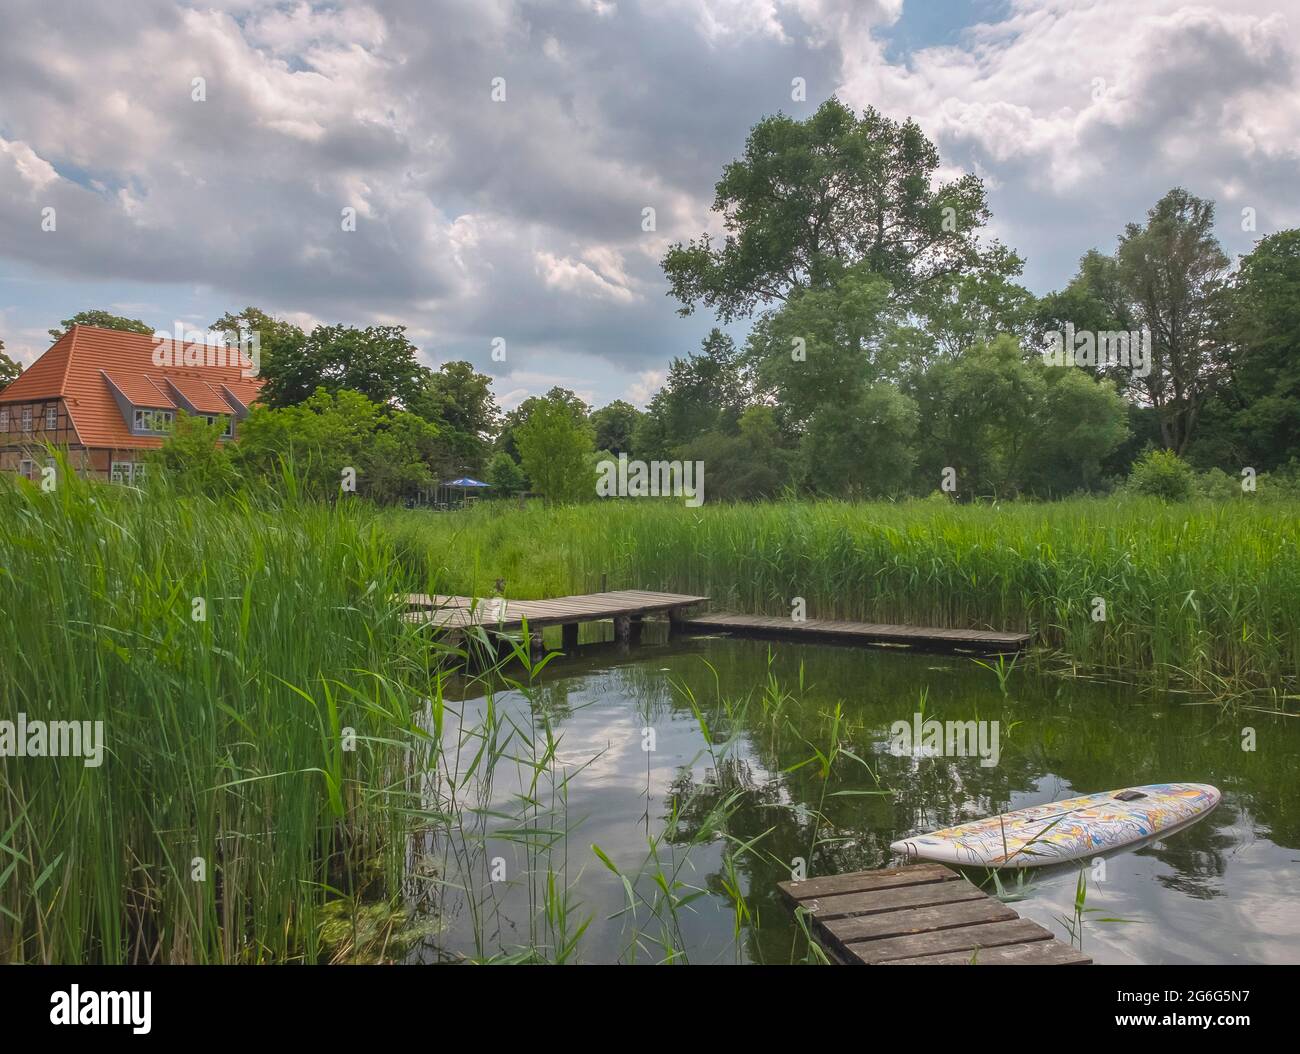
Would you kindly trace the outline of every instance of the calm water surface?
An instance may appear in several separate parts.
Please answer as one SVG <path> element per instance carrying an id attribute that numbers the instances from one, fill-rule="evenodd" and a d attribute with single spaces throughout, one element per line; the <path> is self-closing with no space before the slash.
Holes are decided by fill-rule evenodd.
<path id="1" fill-rule="evenodd" d="M 648 627 L 646 643 L 628 650 L 609 643 L 585 643 L 577 655 L 555 660 L 528 691 L 497 692 L 491 704 L 508 756 L 489 771 L 482 761 L 458 792 L 482 837 L 425 846 L 446 886 L 435 899 L 442 931 L 416 955 L 423 960 L 508 953 L 531 945 L 554 949 L 589 919 L 570 957 L 582 961 L 790 962 L 803 960 L 807 946 L 775 888 L 801 857 L 810 876 L 890 865 L 889 843 L 902 836 L 1063 797 L 1152 782 L 1205 781 L 1221 788 L 1224 802 L 1207 819 L 1161 842 L 1107 858 L 1104 879 L 1090 878 L 1081 928 L 1074 911 L 1077 871 L 1039 877 L 1021 890 L 1017 910 L 1068 941 L 1072 936 L 1099 963 L 1300 962 L 1300 722 L 1296 718 L 1188 703 L 1187 697 L 1012 672 L 1005 698 L 995 675 L 967 658 L 723 638 L 655 639 Z M 890 753 L 890 726 L 918 712 L 931 719 L 999 721 L 999 764 L 984 767 L 978 757 L 912 757 Z M 485 721 L 488 703 L 471 690 L 455 703 L 466 731 Z M 555 761 L 540 780 L 529 763 L 550 724 Z M 469 772 L 482 740 L 466 732 L 459 759 L 462 774 Z M 669 911 L 654 873 L 674 877 L 681 904 Z M 816 757 L 829 753 L 835 740 L 841 748 L 825 780 Z M 632 884 L 632 910 L 626 884 L 598 858 L 594 844 Z M 548 926 L 546 885 L 548 871 L 556 881 Z M 1246 726 L 1255 729 L 1256 750 L 1241 749 Z M 740 919 L 728 888 L 739 889 L 744 907 Z M 559 899 L 566 901 L 567 922 L 557 924 Z"/>

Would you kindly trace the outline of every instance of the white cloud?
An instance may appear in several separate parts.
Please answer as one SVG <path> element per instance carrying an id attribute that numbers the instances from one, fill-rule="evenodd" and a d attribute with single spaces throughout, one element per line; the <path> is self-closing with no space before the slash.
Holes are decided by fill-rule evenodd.
<path id="1" fill-rule="evenodd" d="M 677 319 L 657 262 L 669 242 L 720 228 L 709 208 L 721 166 L 739 154 L 748 127 L 777 108 L 802 117 L 833 90 L 852 105 L 913 117 L 941 147 L 944 177 L 976 170 L 989 187 L 996 233 L 1030 259 L 1029 281 L 1041 291 L 1064 282 L 1081 252 L 1112 239 L 1174 183 L 1218 198 L 1230 251 L 1250 246 L 1232 226 L 1243 205 L 1258 209 L 1262 233 L 1298 222 L 1300 45 L 1277 0 L 1238 0 L 1223 9 L 1172 0 L 1083 5 L 1069 0 L 1014 0 L 997 23 L 969 28 L 955 43 L 886 58 L 902 0 L 556 0 L 521 6 L 509 0 L 442 0 L 437 9 L 391 0 L 325 3 L 230 0 L 190 8 L 168 0 L 140 0 L 130 21 L 108 6 L 60 0 L 8 0 L 0 12 L 0 250 L 17 274 L 36 273 L 77 290 L 115 284 L 103 302 L 153 300 L 168 282 L 184 293 L 150 322 L 191 310 L 194 286 L 236 309 L 250 303 L 305 321 L 405 320 L 430 359 L 465 357 L 488 369 L 491 337 L 506 337 L 511 362 L 554 384 L 551 374 L 584 377 L 571 363 L 585 359 L 608 393 L 649 394 L 662 363 L 696 345 L 710 318 Z M 14 297 L 6 328 L 41 333 L 50 320 Z M 792 75 L 807 77 L 810 101 L 801 110 L 788 96 Z M 58 207 L 58 235 L 39 231 L 39 207 Z M 339 209 L 358 209 L 358 231 L 341 231 Z M 508 102 L 492 103 L 489 83 L 507 77 Z M 657 232 L 640 230 L 642 207 L 656 208 Z M 194 76 L 207 78 L 207 102 L 191 101 Z"/>

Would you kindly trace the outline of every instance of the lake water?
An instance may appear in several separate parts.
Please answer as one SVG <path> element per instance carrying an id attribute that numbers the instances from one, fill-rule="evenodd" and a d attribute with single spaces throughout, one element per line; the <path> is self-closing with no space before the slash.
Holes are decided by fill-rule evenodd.
<path id="1" fill-rule="evenodd" d="M 666 638 L 650 626 L 641 646 L 589 643 L 546 668 L 528 690 L 494 692 L 490 715 L 484 694 L 468 688 L 453 706 L 463 710 L 457 798 L 472 810 L 463 836 L 425 844 L 421 864 L 442 882 L 423 899 L 442 927 L 413 957 L 424 961 L 508 954 L 530 946 L 585 962 L 787 962 L 804 960 L 808 947 L 776 889 L 802 858 L 809 877 L 890 865 L 889 843 L 904 835 L 1068 796 L 1154 782 L 1209 782 L 1222 790 L 1223 802 L 1208 818 L 1162 842 L 1108 857 L 1101 875 L 1090 868 L 1082 923 L 1074 908 L 1078 872 L 1066 869 L 1017 887 L 1016 909 L 1104 963 L 1300 962 L 1300 719 L 1241 708 L 1232 710 L 1121 686 L 1011 672 L 1004 695 L 996 675 L 967 657 L 722 638 Z M 890 726 L 919 712 L 936 721 L 998 721 L 998 764 L 981 765 L 981 758 L 901 755 L 891 751 Z M 488 769 L 478 729 L 490 717 L 503 757 Z M 550 727 L 550 764 L 535 762 Z"/>

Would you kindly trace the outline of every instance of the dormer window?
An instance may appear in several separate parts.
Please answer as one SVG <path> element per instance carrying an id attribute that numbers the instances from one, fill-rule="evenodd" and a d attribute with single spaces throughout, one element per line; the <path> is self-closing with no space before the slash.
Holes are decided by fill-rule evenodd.
<path id="1" fill-rule="evenodd" d="M 168 410 L 140 409 L 136 408 L 134 412 L 134 429 L 138 432 L 145 432 L 164 433 L 171 430 L 174 416 L 173 412 Z"/>
<path id="2" fill-rule="evenodd" d="M 233 415 L 221 415 L 205 414 L 201 417 L 211 426 L 219 422 L 223 423 L 222 437 L 228 438 L 233 436 Z"/>

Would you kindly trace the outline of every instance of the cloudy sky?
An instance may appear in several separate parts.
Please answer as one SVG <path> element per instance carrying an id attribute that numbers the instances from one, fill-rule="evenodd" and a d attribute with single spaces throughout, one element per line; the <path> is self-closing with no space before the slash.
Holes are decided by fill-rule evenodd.
<path id="1" fill-rule="evenodd" d="M 163 328 L 201 326 L 248 303 L 301 322 L 404 323 L 429 365 L 464 357 L 492 375 L 503 406 L 560 383 L 601 404 L 617 397 L 644 403 L 671 357 L 695 348 L 711 319 L 678 317 L 657 264 L 667 244 L 713 228 L 712 186 L 757 119 L 780 110 L 802 118 L 828 96 L 916 120 L 939 146 L 946 170 L 977 171 L 989 187 L 995 234 L 1027 258 L 1026 283 L 1040 294 L 1064 283 L 1087 248 L 1112 248 L 1118 232 L 1176 183 L 1218 202 L 1219 238 L 1235 257 L 1265 233 L 1300 224 L 1300 10 L 1285 0 L 1235 0 L 1210 4 L 1157 0 L 350 0 L 334 3 L 6 0 L 0 10 L 0 340 L 28 363 L 48 345 L 45 329 L 78 310 L 104 307 Z M 807 102 L 791 100 L 794 77 L 807 82 Z M 1244 208 L 1255 209 L 1257 231 L 1242 231 Z M 495 337 L 505 338 L 505 362 L 490 357 Z M 655 209 L 656 230 L 642 231 L 644 208 Z M 345 208 L 356 209 L 356 230 L 343 230 Z M 505 101 L 493 100 L 494 78 L 504 79 Z M 50 207 L 57 229 L 41 229 Z"/>

